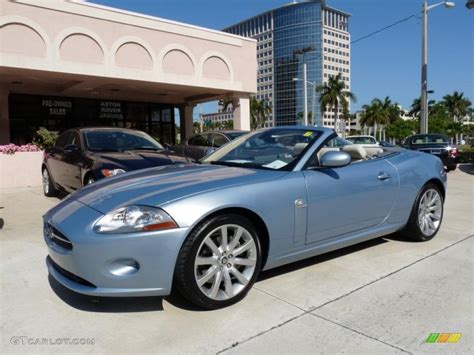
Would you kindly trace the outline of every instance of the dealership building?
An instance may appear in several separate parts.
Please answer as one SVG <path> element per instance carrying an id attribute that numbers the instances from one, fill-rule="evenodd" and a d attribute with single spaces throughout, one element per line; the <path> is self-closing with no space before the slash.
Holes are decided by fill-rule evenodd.
<path id="1" fill-rule="evenodd" d="M 175 120 L 179 122 L 181 137 L 192 135 L 193 123 L 193 109 L 199 103 L 228 98 L 232 99 L 234 129 L 250 129 L 249 95 L 257 92 L 256 40 L 231 34 L 102 6 L 80 0 L 1 0 L 0 7 L 0 145 L 12 142 L 18 144 L 30 142 L 39 127 L 60 131 L 77 126 L 95 126 L 99 125 L 136 128 L 146 131 L 164 143 L 175 143 Z"/>

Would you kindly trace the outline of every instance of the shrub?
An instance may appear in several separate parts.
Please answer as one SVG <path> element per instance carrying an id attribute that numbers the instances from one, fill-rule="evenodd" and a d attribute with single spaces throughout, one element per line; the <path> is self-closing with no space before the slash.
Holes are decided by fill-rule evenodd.
<path id="1" fill-rule="evenodd" d="M 33 144 L 40 148 L 42 151 L 46 148 L 51 147 L 53 146 L 58 136 L 58 132 L 56 131 L 50 131 L 44 127 L 40 127 L 36 132 L 36 136 L 33 140 Z"/>
<path id="2" fill-rule="evenodd" d="M 0 153 L 6 154 L 10 154 L 11 155 L 16 153 L 17 152 L 36 152 L 41 150 L 35 145 L 33 144 L 28 144 L 19 146 L 14 144 L 9 144 L 7 145 L 0 145 Z"/>

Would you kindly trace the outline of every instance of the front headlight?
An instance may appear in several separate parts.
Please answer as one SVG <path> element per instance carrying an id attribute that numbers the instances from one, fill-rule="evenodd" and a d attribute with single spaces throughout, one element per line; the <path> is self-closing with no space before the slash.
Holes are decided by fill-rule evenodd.
<path id="1" fill-rule="evenodd" d="M 114 176 L 125 173 L 126 171 L 123 169 L 102 169 L 101 171 L 103 176 L 105 177 L 109 177 Z"/>
<path id="2" fill-rule="evenodd" d="M 108 213 L 97 222 L 94 227 L 94 230 L 99 233 L 129 233 L 147 231 L 153 231 L 170 229 L 178 227 L 172 218 L 165 212 L 159 208 L 144 206 L 127 206 Z"/>

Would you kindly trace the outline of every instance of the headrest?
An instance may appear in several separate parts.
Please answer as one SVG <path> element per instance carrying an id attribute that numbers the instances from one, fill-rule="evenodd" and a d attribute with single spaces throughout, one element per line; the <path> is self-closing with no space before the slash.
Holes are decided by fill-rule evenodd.
<path id="1" fill-rule="evenodd" d="M 294 145 L 293 150 L 294 155 L 298 155 L 307 147 L 308 143 L 298 143 Z"/>
<path id="2" fill-rule="evenodd" d="M 362 145 L 353 144 L 351 145 L 347 145 L 342 148 L 342 150 L 350 155 L 352 159 L 356 160 L 365 159 L 367 158 L 367 153 L 365 149 L 364 149 Z"/>

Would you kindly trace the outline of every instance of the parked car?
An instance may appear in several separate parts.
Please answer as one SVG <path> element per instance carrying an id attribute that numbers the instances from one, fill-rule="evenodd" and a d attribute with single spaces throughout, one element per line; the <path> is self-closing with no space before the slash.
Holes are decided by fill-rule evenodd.
<path id="1" fill-rule="evenodd" d="M 133 172 L 100 181 L 76 192 L 46 213 L 44 217 L 44 238 L 49 250 L 47 261 L 49 272 L 59 283 L 76 292 L 97 296 L 129 296 L 168 295 L 174 286 L 190 301 L 203 308 L 213 309 L 228 306 L 244 298 L 261 271 L 399 231 L 413 241 L 428 241 L 436 235 L 441 225 L 446 187 L 446 174 L 440 160 L 430 155 L 399 148 L 384 148 L 377 155 L 371 155 L 360 145 L 348 144 L 328 128 L 289 126 L 259 130 L 233 141 L 202 160 L 201 164 L 173 165 Z"/>
<path id="2" fill-rule="evenodd" d="M 55 196 L 59 190 L 70 192 L 92 183 L 105 177 L 110 177 L 130 171 L 152 167 L 187 162 L 188 160 L 172 153 L 163 148 L 160 144 L 147 134 L 141 131 L 117 128 L 97 128 L 80 128 L 68 130 L 60 135 L 53 146 L 45 150 L 42 166 L 42 173 L 43 191 L 46 196 Z"/>
<path id="3" fill-rule="evenodd" d="M 356 136 L 350 136 L 346 137 L 346 139 L 354 144 L 361 144 L 365 146 L 379 147 L 379 143 L 373 136 L 367 135 L 358 135 Z"/>
<path id="4" fill-rule="evenodd" d="M 441 134 L 416 134 L 418 135 L 413 135 L 406 138 L 402 146 L 407 149 L 414 150 L 434 155 L 440 158 L 448 171 L 452 171 L 456 169 L 457 165 L 459 152 L 455 145 L 450 144 L 449 138 Z"/>
<path id="5" fill-rule="evenodd" d="M 219 148 L 225 144 L 249 132 L 247 131 L 230 130 L 226 131 L 210 131 L 195 135 L 170 149 L 180 155 L 188 157 L 196 161 Z"/>

